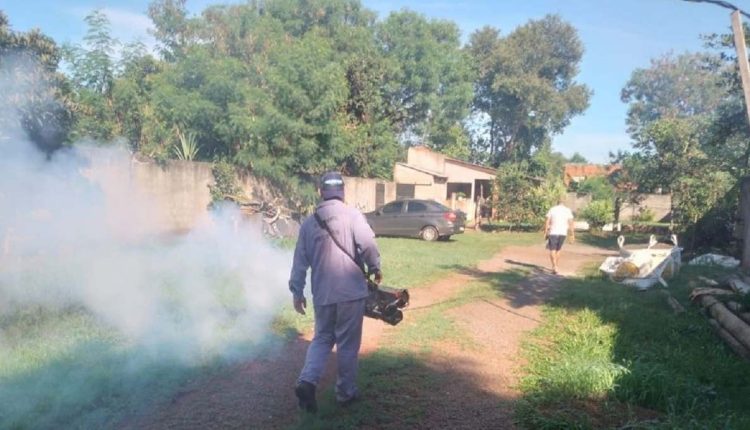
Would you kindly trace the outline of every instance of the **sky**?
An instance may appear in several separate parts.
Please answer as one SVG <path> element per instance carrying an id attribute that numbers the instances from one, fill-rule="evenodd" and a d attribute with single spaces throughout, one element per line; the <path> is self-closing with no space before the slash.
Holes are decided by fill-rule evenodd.
<path id="1" fill-rule="evenodd" d="M 574 119 L 562 134 L 553 138 L 553 148 L 567 156 L 577 152 L 593 162 L 604 163 L 609 161 L 609 152 L 632 149 L 625 128 L 626 105 L 620 101 L 620 91 L 635 69 L 648 67 L 651 59 L 670 53 L 678 54 L 703 50 L 702 34 L 730 33 L 730 11 L 712 4 L 687 2 L 682 0 L 493 0 L 467 1 L 459 0 L 362 0 L 363 4 L 384 19 L 390 12 L 406 8 L 421 13 L 429 18 L 450 20 L 458 24 L 465 42 L 472 32 L 484 26 L 493 26 L 506 35 L 530 20 L 543 18 L 546 14 L 558 14 L 577 29 L 585 49 L 577 81 L 585 84 L 594 92 L 587 111 Z M 58 42 L 79 43 L 86 30 L 83 18 L 93 9 L 102 9 L 111 21 L 113 35 L 124 42 L 138 38 L 148 45 L 154 42 L 147 32 L 151 24 L 146 14 L 149 0 L 0 0 L 0 9 L 7 13 L 13 30 L 22 31 L 38 28 Z M 199 14 L 207 5 L 244 2 L 225 0 L 187 0 L 187 6 L 191 13 Z M 729 0 L 738 7 L 750 12 L 750 0 Z"/>

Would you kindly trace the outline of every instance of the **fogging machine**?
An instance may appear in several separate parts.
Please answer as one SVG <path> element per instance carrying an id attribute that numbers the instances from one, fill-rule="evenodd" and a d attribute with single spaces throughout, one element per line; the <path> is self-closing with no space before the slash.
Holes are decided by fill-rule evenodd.
<path id="1" fill-rule="evenodd" d="M 369 294 L 366 299 L 365 310 L 365 316 L 372 318 L 381 320 L 391 325 L 397 325 L 403 318 L 403 314 L 402 309 L 409 305 L 409 292 L 405 289 L 396 289 L 378 285 L 372 281 L 362 265 L 350 254 L 346 250 L 338 241 L 325 221 L 324 221 L 316 211 L 313 215 L 320 227 L 327 231 L 334 244 L 358 266 L 367 280 Z"/>
<path id="2" fill-rule="evenodd" d="M 365 316 L 372 318 L 381 320 L 391 325 L 397 325 L 403 318 L 403 314 L 402 309 L 409 305 L 409 294 L 407 289 L 397 289 L 383 286 L 379 286 L 369 279 L 367 279 L 369 295 L 366 300 L 365 309 Z"/>

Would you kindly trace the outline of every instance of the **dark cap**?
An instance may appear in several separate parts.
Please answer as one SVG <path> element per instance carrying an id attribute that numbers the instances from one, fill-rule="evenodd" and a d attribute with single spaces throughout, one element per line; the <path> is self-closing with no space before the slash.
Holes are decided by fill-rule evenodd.
<path id="1" fill-rule="evenodd" d="M 327 172 L 320 178 L 320 187 L 321 197 L 325 200 L 335 199 L 344 200 L 344 183 L 343 178 L 339 172 Z"/>

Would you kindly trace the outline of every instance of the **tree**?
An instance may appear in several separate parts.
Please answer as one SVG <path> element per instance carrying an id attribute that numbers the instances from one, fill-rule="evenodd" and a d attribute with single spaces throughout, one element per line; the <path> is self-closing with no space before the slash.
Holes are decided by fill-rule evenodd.
<path id="1" fill-rule="evenodd" d="M 154 128 L 162 129 L 154 116 L 154 110 L 151 104 L 151 96 L 153 92 L 153 77 L 162 71 L 162 64 L 145 51 L 143 44 L 137 43 L 126 44 L 121 53 L 121 60 L 118 66 L 119 72 L 112 91 L 112 106 L 117 124 L 117 133 L 127 139 L 133 149 L 149 156 L 155 156 L 159 149 L 159 145 L 164 138 L 160 137 L 155 138 Z"/>
<path id="2" fill-rule="evenodd" d="M 537 21 L 533 20 L 515 30 L 505 38 L 500 37 L 498 30 L 486 26 L 471 35 L 467 50 L 471 54 L 476 76 L 474 104 L 474 114 L 485 124 L 479 131 L 476 141 L 478 152 L 486 152 L 491 163 L 496 166 L 502 160 L 519 160 L 529 157 L 533 150 L 548 142 L 551 136 L 561 132 L 569 123 L 572 117 L 581 113 L 587 108 L 591 92 L 586 86 L 575 82 L 583 50 L 575 29 L 556 15 L 551 15 Z"/>
<path id="3" fill-rule="evenodd" d="M 562 180 L 562 169 L 561 156 L 548 150 L 541 150 L 529 161 L 508 162 L 504 163 L 499 167 L 495 185 L 497 197 L 494 203 L 499 219 L 514 224 L 528 223 L 540 226 L 548 209 L 556 203 L 560 196 L 564 195 L 565 189 Z"/>
<path id="4" fill-rule="evenodd" d="M 589 162 L 588 161 L 584 156 L 577 152 L 575 152 L 568 160 L 569 163 L 577 163 L 586 164 Z"/>
<path id="5" fill-rule="evenodd" d="M 694 224 L 731 188 L 721 163 L 710 155 L 715 112 L 728 98 L 727 86 L 722 79 L 722 61 L 719 57 L 706 54 L 685 54 L 675 58 L 668 56 L 652 61 L 650 69 L 636 70 L 622 92 L 623 101 L 630 102 L 628 113 L 628 128 L 638 153 L 624 155 L 630 166 L 624 165 L 641 190 L 649 191 L 662 188 L 672 193 L 672 216 L 684 231 Z"/>
<path id="6" fill-rule="evenodd" d="M 622 102 L 629 103 L 627 118 L 628 131 L 637 145 L 647 144 L 643 135 L 649 125 L 662 118 L 689 118 L 704 117 L 715 112 L 727 94 L 727 87 L 721 77 L 722 60 L 718 56 L 705 53 L 696 53 L 677 56 L 668 55 L 652 60 L 649 68 L 635 70 L 621 93 Z"/>
<path id="7" fill-rule="evenodd" d="M 388 64 L 383 85 L 388 119 L 395 127 L 397 133 L 408 142 L 426 143 L 439 151 L 448 146 L 461 144 L 461 138 L 445 139 L 446 134 L 464 131 L 460 123 L 467 115 L 471 101 L 471 79 L 468 60 L 460 48 L 459 28 L 450 21 L 428 20 L 424 16 L 407 10 L 389 14 L 386 20 L 377 26 L 375 34 L 377 44 L 382 47 L 382 54 Z"/>
<path id="8" fill-rule="evenodd" d="M 64 145 L 72 123 L 71 107 L 67 80 L 57 70 L 61 55 L 60 50 L 52 39 L 36 30 L 24 33 L 13 31 L 6 15 L 0 10 L 0 98 L 4 102 L 0 109 L 0 129 L 7 131 L 17 129 L 19 123 L 32 142 L 48 154 Z"/>
<path id="9" fill-rule="evenodd" d="M 155 29 L 152 33 L 161 46 L 160 50 L 164 59 L 169 62 L 173 62 L 182 57 L 185 53 L 186 49 L 195 42 L 196 24 L 187 17 L 186 0 L 153 0 L 149 5 L 148 10 L 148 14 L 154 24 Z"/>
<path id="10" fill-rule="evenodd" d="M 109 95 L 113 85 L 115 70 L 115 63 L 113 59 L 114 52 L 119 42 L 111 36 L 109 18 L 100 10 L 94 10 L 83 19 L 88 27 L 87 32 L 83 39 L 85 45 L 65 45 L 64 58 L 71 65 L 71 79 L 78 87 L 85 88 L 99 95 Z"/>
<path id="11" fill-rule="evenodd" d="M 89 136 L 95 139 L 112 139 L 118 132 L 112 105 L 112 93 L 115 77 L 115 62 L 113 58 L 114 51 L 119 42 L 111 36 L 109 20 L 101 10 L 95 10 L 84 18 L 88 27 L 83 46 L 77 45 L 65 45 L 63 51 L 63 58 L 69 64 L 70 76 L 73 85 L 77 110 L 83 114 L 78 116 L 75 129 L 76 136 Z"/>

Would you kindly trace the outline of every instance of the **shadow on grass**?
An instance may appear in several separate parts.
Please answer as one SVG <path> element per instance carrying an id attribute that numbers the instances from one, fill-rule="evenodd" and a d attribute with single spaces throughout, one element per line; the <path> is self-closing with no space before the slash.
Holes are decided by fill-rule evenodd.
<path id="1" fill-rule="evenodd" d="M 693 280 L 706 270 L 685 266 L 680 276 L 670 281 L 669 293 L 686 308 L 685 314 L 675 314 L 667 302 L 666 289 L 656 288 L 642 292 L 594 276 L 581 279 L 564 279 L 558 294 L 550 300 L 546 322 L 532 343 L 532 361 L 526 384 L 525 397 L 519 409 L 519 417 L 526 428 L 618 428 L 626 424 L 638 428 L 750 428 L 750 364 L 738 358 L 715 336 L 698 308 L 689 302 L 688 295 L 698 284 Z M 562 367 L 545 363 L 566 363 Z M 608 415 L 621 418 L 614 421 Z"/>
<path id="2" fill-rule="evenodd" d="M 16 316 L 6 314 L 0 317 L 4 348 L 0 353 L 0 429 L 100 429 L 227 428 L 222 422 L 245 422 L 249 409 L 262 413 L 273 397 L 268 391 L 275 388 L 280 378 L 273 368 L 254 379 L 254 370 L 243 367 L 253 356 L 260 369 L 264 360 L 281 367 L 290 360 L 290 367 L 299 365 L 294 359 L 304 355 L 305 344 L 289 342 L 292 348 L 297 344 L 298 354 L 282 354 L 286 340 L 272 334 L 254 343 L 239 343 L 222 358 L 206 354 L 206 358 L 191 360 L 177 350 L 169 350 L 162 345 L 147 347 L 130 344 L 104 330 L 98 331 L 82 321 L 93 321 L 85 312 L 75 310 L 58 312 L 45 311 L 20 313 Z M 247 402 L 252 389 L 257 389 L 258 403 Z M 263 428 L 251 422 L 243 428 Z M 57 331 L 52 323 L 61 326 Z"/>
<path id="3" fill-rule="evenodd" d="M 290 428 L 297 429 L 452 429 L 467 429 L 488 428 L 497 429 L 512 428 L 513 399 L 505 398 L 487 390 L 485 379 L 474 370 L 475 364 L 470 361 L 463 361 L 452 358 L 437 359 L 410 352 L 390 350 L 386 348 L 365 357 L 360 361 L 360 375 L 359 384 L 363 399 L 344 409 L 335 404 L 331 389 L 326 389 L 323 394 L 321 406 L 318 415 L 300 414 L 300 421 Z"/>
<path id="4" fill-rule="evenodd" d="M 346 408 L 337 405 L 333 394 L 336 354 L 330 354 L 327 370 L 318 392 L 320 411 L 315 417 L 298 411 L 293 391 L 309 342 L 297 336 L 261 350 L 254 359 L 210 367 L 194 367 L 155 356 L 149 361 L 142 357 L 132 357 L 110 344 L 82 343 L 63 358 L 10 378 L 3 378 L 0 388 L 0 428 L 36 429 L 57 428 L 178 429 L 332 429 L 509 428 L 512 418 L 512 401 L 487 389 L 487 380 L 475 370 L 477 366 L 470 358 L 462 360 L 385 346 L 374 353 L 361 358 L 359 384 L 362 400 Z"/>
<path id="5" fill-rule="evenodd" d="M 181 384 L 200 373 L 210 373 L 210 369 L 187 366 L 178 360 L 168 360 L 126 353 L 111 344 L 94 341 L 82 343 L 62 357 L 51 361 L 40 367 L 0 379 L 0 428 L 6 429 L 101 428 L 115 428 L 121 419 L 144 410 L 168 398 Z"/>
<path id="6" fill-rule="evenodd" d="M 473 371 L 473 363 L 454 360 L 429 360 L 422 354 L 385 348 L 361 358 L 358 382 L 362 399 L 347 407 L 341 407 L 335 401 L 334 393 L 336 353 L 332 353 L 317 393 L 319 412 L 313 415 L 298 411 L 293 389 L 309 342 L 299 338 L 289 342 L 273 355 L 246 362 L 206 380 L 186 386 L 172 401 L 154 411 L 146 419 L 134 420 L 121 427 L 128 429 L 161 429 L 166 428 L 199 429 L 249 428 L 268 429 L 364 429 L 509 428 L 513 412 L 511 401 L 482 388 L 483 378 Z"/>
<path id="7" fill-rule="evenodd" d="M 451 271 L 471 276 L 478 280 L 486 282 L 501 296 L 508 300 L 512 308 L 521 308 L 527 306 L 543 304 L 553 296 L 563 278 L 557 275 L 552 274 L 548 268 L 528 263 L 521 262 L 507 259 L 505 261 L 516 268 L 498 272 L 484 272 L 478 269 L 464 266 L 450 266 Z"/>
<path id="8" fill-rule="evenodd" d="M 591 246 L 607 249 L 616 250 L 617 248 L 617 241 L 616 241 L 618 234 L 605 232 L 591 233 L 586 232 L 576 234 L 576 240 L 577 242 Z"/>

